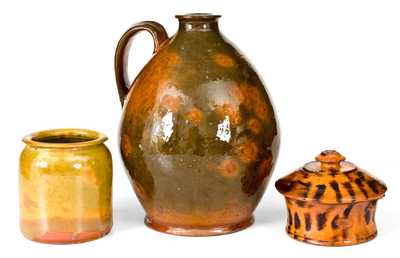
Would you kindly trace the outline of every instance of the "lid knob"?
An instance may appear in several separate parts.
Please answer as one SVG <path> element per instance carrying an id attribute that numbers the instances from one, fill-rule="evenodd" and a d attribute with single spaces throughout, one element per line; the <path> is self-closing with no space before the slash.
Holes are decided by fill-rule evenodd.
<path id="1" fill-rule="evenodd" d="M 339 171 L 340 169 L 340 163 L 345 160 L 345 157 L 338 152 L 334 150 L 328 150 L 321 152 L 315 159 L 321 163 L 321 171 L 328 171 L 335 170 Z"/>

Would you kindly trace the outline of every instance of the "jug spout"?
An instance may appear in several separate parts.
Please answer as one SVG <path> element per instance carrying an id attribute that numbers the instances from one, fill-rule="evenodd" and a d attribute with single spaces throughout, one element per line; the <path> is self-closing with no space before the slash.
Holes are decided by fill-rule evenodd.
<path id="1" fill-rule="evenodd" d="M 218 31 L 218 18 L 222 17 L 219 15 L 214 15 L 209 13 L 192 13 L 183 15 L 178 15 L 174 16 L 179 20 L 179 30 L 180 32 L 184 31 L 186 32 L 195 31 L 199 32 L 204 31 Z"/>

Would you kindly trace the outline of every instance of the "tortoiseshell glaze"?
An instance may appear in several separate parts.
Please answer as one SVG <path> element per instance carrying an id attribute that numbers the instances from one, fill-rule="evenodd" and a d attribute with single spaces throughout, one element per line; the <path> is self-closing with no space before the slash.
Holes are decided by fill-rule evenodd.
<path id="1" fill-rule="evenodd" d="M 245 228 L 253 222 L 252 214 L 263 194 L 270 177 L 277 154 L 279 142 L 278 129 L 274 111 L 266 91 L 260 78 L 245 59 L 219 32 L 217 21 L 218 16 L 205 14 L 192 14 L 177 17 L 180 23 L 178 32 L 169 40 L 160 24 L 141 22 L 137 26 L 151 32 L 156 42 L 156 53 L 136 78 L 123 105 L 123 114 L 120 131 L 121 153 L 134 189 L 147 214 L 145 221 L 151 228 L 164 232 L 179 235 L 198 236 L 215 235 L 229 233 Z M 120 59 L 125 55 L 125 44 L 128 40 L 123 36 L 118 47 L 116 57 L 116 68 L 117 82 L 125 80 L 120 76 L 123 63 Z M 120 93 L 125 91 L 124 86 L 119 85 Z M 131 30 L 137 31 L 135 25 Z M 125 99 L 123 93 L 121 99 Z"/>
<path id="2" fill-rule="evenodd" d="M 112 164 L 110 152 L 103 143 L 107 139 L 104 135 L 94 131 L 79 129 L 57 129 L 34 133 L 24 138 L 26 145 L 20 156 L 20 174 L 19 178 L 20 194 L 20 225 L 23 235 L 30 240 L 53 244 L 68 244 L 85 242 L 99 238 L 110 232 L 112 225 Z"/>
<path id="3" fill-rule="evenodd" d="M 344 157 L 335 151 L 324 151 L 317 157 L 317 161 L 308 163 L 303 167 L 276 182 L 276 187 L 285 197 L 288 210 L 288 220 L 286 228 L 287 233 L 295 239 L 313 244 L 328 246 L 341 246 L 358 244 L 373 239 L 377 234 L 375 215 L 377 200 L 383 197 L 386 191 L 385 184 L 349 162 L 344 161 Z"/>

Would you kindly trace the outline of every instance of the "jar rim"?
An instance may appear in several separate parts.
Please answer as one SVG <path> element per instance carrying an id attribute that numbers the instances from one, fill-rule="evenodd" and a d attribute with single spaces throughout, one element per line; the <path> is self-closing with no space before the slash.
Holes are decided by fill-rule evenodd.
<path id="1" fill-rule="evenodd" d="M 33 147 L 50 148 L 71 148 L 84 147 L 96 145 L 104 143 L 108 138 L 107 136 L 102 133 L 95 131 L 86 129 L 70 128 L 61 128 L 59 129 L 52 129 L 34 132 L 24 137 L 23 137 L 22 141 L 28 145 Z"/>

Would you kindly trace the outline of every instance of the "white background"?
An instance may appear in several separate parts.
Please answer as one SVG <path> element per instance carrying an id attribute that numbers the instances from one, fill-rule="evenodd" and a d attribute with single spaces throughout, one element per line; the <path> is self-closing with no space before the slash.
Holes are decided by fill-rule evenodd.
<path id="1" fill-rule="evenodd" d="M 340 1 L 285 1 L 155 1 L 149 0 L 131 1 L 24 1 L 12 0 L 0 2 L 0 94 L 1 140 L 0 154 L 1 174 L 0 257 L 39 257 L 124 257 L 254 257 L 282 256 L 311 257 L 321 256 L 374 257 L 396 253 L 399 234 L 400 196 L 399 146 L 400 142 L 399 102 L 400 74 L 400 1 Z M 174 15 L 191 12 L 209 12 L 224 15 L 220 20 L 221 31 L 245 53 L 263 77 L 277 110 L 281 129 L 281 149 L 279 159 L 270 184 L 256 212 L 256 223 L 248 229 L 231 235 L 201 238 L 179 237 L 159 233 L 146 228 L 142 222 L 144 213 L 132 191 L 123 167 L 117 145 L 118 126 L 121 112 L 114 79 L 113 62 L 114 50 L 121 35 L 131 24 L 144 20 L 154 20 L 163 24 L 171 36 L 175 33 L 178 25 Z M 97 130 L 109 135 L 108 145 L 114 158 L 114 226 L 111 234 L 101 239 L 84 244 L 59 246 L 34 243 L 24 239 L 19 232 L 18 219 L 18 157 L 23 145 L 21 137 L 33 131 L 61 127 L 79 127 Z M 340 248 L 317 247 L 292 240 L 285 234 L 286 213 L 284 201 L 272 184 L 279 178 L 312 159 L 322 150 L 332 148 L 338 150 L 351 161 L 366 169 L 387 183 L 389 189 L 385 198 L 378 203 L 377 221 L 379 233 L 375 240 L 362 245 Z M 141 33 L 133 45 L 130 69 L 133 77 L 151 55 L 152 45 L 150 36 Z"/>

